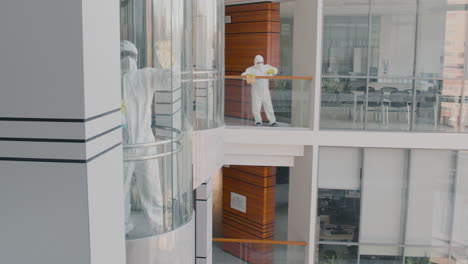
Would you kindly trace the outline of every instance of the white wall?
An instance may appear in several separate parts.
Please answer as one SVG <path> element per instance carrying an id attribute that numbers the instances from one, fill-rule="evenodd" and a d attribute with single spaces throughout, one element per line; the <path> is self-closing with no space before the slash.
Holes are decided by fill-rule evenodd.
<path id="1" fill-rule="evenodd" d="M 379 46 L 378 53 L 379 58 L 378 73 L 380 75 L 386 75 L 409 76 L 413 75 L 414 61 L 416 22 L 416 13 L 414 10 L 414 14 L 404 15 L 381 15 L 380 18 Z M 388 61 L 388 72 L 384 74 L 384 61 Z"/>
<path id="2" fill-rule="evenodd" d="M 322 0 L 296 0 L 294 9 L 293 54 L 293 76 L 311 76 L 316 77 L 320 76 L 321 70 L 321 62 L 320 58 L 322 42 L 321 34 L 322 22 Z M 314 107 L 318 108 L 318 105 L 314 105 L 314 98 L 318 98 L 320 94 L 320 82 L 319 77 L 310 82 L 304 81 L 293 81 L 292 98 L 293 102 L 292 111 L 292 124 L 297 126 L 314 127 L 314 113 L 317 109 L 313 111 Z"/>

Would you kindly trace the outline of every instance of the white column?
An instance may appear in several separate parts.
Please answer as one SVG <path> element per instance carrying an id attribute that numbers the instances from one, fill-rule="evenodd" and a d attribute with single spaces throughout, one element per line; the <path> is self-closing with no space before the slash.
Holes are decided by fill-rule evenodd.
<path id="1" fill-rule="evenodd" d="M 212 222 L 213 218 L 212 209 L 213 205 L 212 198 L 212 184 L 211 178 L 206 182 L 201 185 L 196 190 L 196 203 L 195 207 L 196 211 L 196 264 L 212 264 L 212 234 L 213 226 Z"/>
<path id="2" fill-rule="evenodd" d="M 124 264 L 125 258 L 122 185 L 123 181 L 121 140 L 119 37 L 119 2 L 111 0 L 83 0 L 79 1 L 47 0 L 42 1 L 26 0 L 7 0 L 0 2 L 0 32 L 2 39 L 0 46 L 0 231 L 0 263 L 72 264 L 103 263 Z"/>
<path id="3" fill-rule="evenodd" d="M 293 64 L 293 76 L 311 76 L 315 79 L 311 82 L 303 81 L 293 81 L 293 98 L 292 121 L 293 125 L 312 125 L 317 129 L 318 125 L 320 94 L 321 58 L 322 35 L 321 37 L 322 27 L 322 0 L 295 0 L 294 23 Z"/>
<path id="4" fill-rule="evenodd" d="M 317 196 L 317 174 L 318 152 L 318 147 L 306 146 L 302 157 L 296 157 L 294 165 L 290 170 L 289 198 L 288 221 L 288 241 L 303 241 L 308 244 L 305 249 L 305 263 L 310 264 L 314 263 L 315 253 L 316 206 Z M 290 254 L 295 254 L 295 250 L 288 251 L 288 259 L 295 259 Z"/>

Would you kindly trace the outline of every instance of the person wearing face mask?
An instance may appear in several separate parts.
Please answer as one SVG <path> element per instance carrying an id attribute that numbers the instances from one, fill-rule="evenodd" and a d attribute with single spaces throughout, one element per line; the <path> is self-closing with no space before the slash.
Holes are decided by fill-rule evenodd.
<path id="1" fill-rule="evenodd" d="M 277 125 L 269 89 L 269 83 L 267 79 L 255 79 L 253 83 L 251 88 L 252 100 L 252 111 L 254 118 L 256 126 L 262 126 L 262 119 L 260 111 L 263 103 L 264 110 L 270 125 L 275 126 Z M 264 60 L 261 55 L 257 55 L 254 60 L 255 65 L 246 69 L 242 76 L 272 76 L 278 74 L 278 69 L 268 64 L 264 64 Z"/>
<path id="2" fill-rule="evenodd" d="M 138 69 L 137 65 L 138 51 L 134 44 L 129 41 L 123 40 L 121 45 L 122 100 L 123 124 L 123 146 L 127 145 L 155 143 L 156 139 L 151 126 L 152 122 L 151 117 L 151 108 L 155 91 L 165 87 L 170 86 L 171 78 L 170 71 L 152 68 Z M 150 228 L 149 232 L 160 232 L 163 224 L 162 192 L 158 160 L 152 159 L 153 160 L 124 162 L 124 182 L 125 204 L 125 227 L 127 235 L 135 226 L 130 218 L 131 206 L 131 191 L 132 181 L 135 177 L 136 192 L 138 193 L 143 211 L 150 224 Z M 133 148 L 124 150 L 124 156 L 128 156 L 135 157 L 152 155 L 156 154 L 155 147 L 150 148 Z"/>

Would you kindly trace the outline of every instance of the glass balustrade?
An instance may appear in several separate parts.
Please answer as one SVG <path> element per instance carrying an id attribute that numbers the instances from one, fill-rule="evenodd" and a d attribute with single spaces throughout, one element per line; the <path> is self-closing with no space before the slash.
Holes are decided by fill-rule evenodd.
<path id="1" fill-rule="evenodd" d="M 224 85 L 224 80 L 217 70 L 197 70 L 193 72 L 194 98 L 195 96 L 194 105 L 194 129 L 197 130 L 211 129 L 223 126 L 224 124 L 224 100 L 222 88 Z"/>
<path id="2" fill-rule="evenodd" d="M 194 0 L 193 5 L 193 63 L 194 67 L 193 71 L 194 101 L 194 130 L 202 130 L 216 128 L 224 125 L 224 23 L 224 18 L 225 14 L 224 7 L 224 1 L 212 0 Z"/>
<path id="3" fill-rule="evenodd" d="M 315 248 L 316 254 L 316 264 L 354 264 L 358 263 L 369 264 L 464 264 L 468 263 L 467 254 L 467 248 L 457 248 L 439 245 L 417 245 L 399 245 L 383 244 L 361 243 L 351 243 L 335 241 L 333 242 L 318 242 Z"/>
<path id="4" fill-rule="evenodd" d="M 321 107 L 321 129 L 338 129 L 404 131 L 428 131 L 451 132 L 466 132 L 468 108 L 466 97 L 466 82 L 457 80 L 422 80 L 400 79 L 387 79 L 375 80 L 366 85 L 366 79 L 330 78 L 322 78 Z"/>
<path id="5" fill-rule="evenodd" d="M 304 242 L 298 243 L 287 244 L 287 241 L 281 244 L 277 244 L 278 241 L 268 241 L 271 243 L 262 242 L 262 240 L 256 240 L 252 241 L 244 240 L 240 240 L 246 242 L 213 242 L 213 263 L 222 264 L 236 264 L 259 263 L 284 264 L 284 263 L 293 264 L 301 264 L 305 263 L 305 250 L 306 246 Z"/>
<path id="6" fill-rule="evenodd" d="M 255 83 L 248 83 L 245 77 L 235 76 L 226 76 L 225 107 L 225 121 L 227 126 L 238 127 L 301 128 L 310 128 L 311 124 L 312 113 L 311 104 L 312 100 L 311 93 L 312 77 L 297 77 L 275 76 L 264 78 L 266 77 L 256 77 Z M 259 82 L 266 82 L 264 83 L 259 86 Z"/>

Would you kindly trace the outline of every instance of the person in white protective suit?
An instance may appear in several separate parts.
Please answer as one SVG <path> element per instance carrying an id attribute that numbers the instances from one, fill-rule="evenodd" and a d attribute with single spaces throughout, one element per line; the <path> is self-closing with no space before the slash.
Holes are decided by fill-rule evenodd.
<path id="1" fill-rule="evenodd" d="M 269 83 L 267 79 L 255 79 L 253 83 L 251 88 L 252 102 L 252 110 L 255 122 L 255 125 L 259 126 L 262 125 L 262 119 L 260 111 L 263 103 L 264 110 L 270 125 L 275 126 L 277 125 L 269 89 Z M 278 69 L 268 64 L 264 64 L 264 60 L 261 55 L 257 55 L 254 61 L 255 65 L 246 69 L 242 76 L 272 76 L 278 74 Z"/>
<path id="2" fill-rule="evenodd" d="M 121 48 L 122 91 L 123 133 L 123 145 L 128 145 L 152 143 L 157 142 L 151 127 L 152 122 L 151 117 L 152 112 L 151 110 L 154 93 L 162 86 L 170 85 L 170 72 L 164 70 L 151 68 L 137 69 L 137 63 L 138 51 L 134 44 L 128 41 L 121 41 Z M 126 235 L 135 227 L 130 218 L 131 206 L 131 189 L 133 177 L 135 177 L 136 191 L 138 193 L 143 211 L 150 224 L 150 232 L 160 232 L 163 224 L 163 203 L 161 183 L 158 160 L 152 159 L 150 160 L 140 161 L 124 162 L 124 182 L 125 204 L 125 223 Z M 156 154 L 155 147 L 143 148 L 125 149 L 124 156 L 138 157 L 152 155 Z"/>

